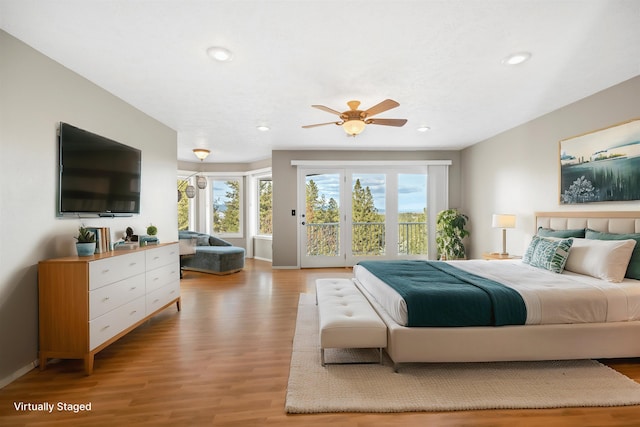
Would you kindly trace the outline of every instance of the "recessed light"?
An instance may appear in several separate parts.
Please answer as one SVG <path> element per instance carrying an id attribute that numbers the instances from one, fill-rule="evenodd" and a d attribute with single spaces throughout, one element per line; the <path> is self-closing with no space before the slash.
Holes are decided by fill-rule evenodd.
<path id="1" fill-rule="evenodd" d="M 527 52 L 518 52 L 509 55 L 502 60 L 502 63 L 506 65 L 517 65 L 522 63 L 530 59 L 531 57 L 531 53 Z"/>
<path id="2" fill-rule="evenodd" d="M 207 54 L 212 58 L 218 61 L 222 62 L 226 62 L 231 61 L 233 56 L 230 50 L 223 47 L 214 46 L 207 49 Z"/>
<path id="3" fill-rule="evenodd" d="M 422 126 L 418 128 L 417 127 L 417 131 L 422 132 L 426 132 L 432 129 L 428 126 Z"/>
<path id="4" fill-rule="evenodd" d="M 257 130 L 264 132 L 268 131 L 271 129 L 268 126 L 264 125 L 259 125 L 258 127 L 257 125 Z"/>

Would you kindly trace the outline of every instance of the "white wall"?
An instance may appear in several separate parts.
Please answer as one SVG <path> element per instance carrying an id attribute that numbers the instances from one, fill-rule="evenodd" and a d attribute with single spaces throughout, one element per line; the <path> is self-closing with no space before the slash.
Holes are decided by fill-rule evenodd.
<path id="1" fill-rule="evenodd" d="M 559 204 L 559 141 L 571 137 L 617 124 L 640 116 L 640 76 L 634 78 L 484 141 L 462 151 L 462 189 L 463 211 L 469 215 L 471 235 L 469 249 L 472 257 L 479 258 L 483 252 L 500 250 L 501 246 L 501 230 L 491 229 L 491 217 L 493 213 L 513 213 L 517 215 L 516 229 L 507 231 L 507 248 L 510 253 L 522 255 L 526 240 L 535 232 L 533 213 L 538 211 L 583 210 L 640 210 L 640 202 L 596 203 L 568 206 Z"/>
<path id="2" fill-rule="evenodd" d="M 177 240 L 176 177 L 177 136 L 175 132 L 102 89 L 41 54 L 4 32 L 0 31 L 0 174 L 2 183 L 0 193 L 0 387 L 31 368 L 37 357 L 38 340 L 37 285 L 37 264 L 39 260 L 75 254 L 74 237 L 80 224 L 111 227 L 113 239 L 119 238 L 130 225 L 139 234 L 151 223 L 157 226 L 159 239 L 164 242 Z M 100 219 L 60 219 L 56 217 L 57 153 L 56 128 L 61 120 L 142 150 L 141 215 L 128 218 Z"/>

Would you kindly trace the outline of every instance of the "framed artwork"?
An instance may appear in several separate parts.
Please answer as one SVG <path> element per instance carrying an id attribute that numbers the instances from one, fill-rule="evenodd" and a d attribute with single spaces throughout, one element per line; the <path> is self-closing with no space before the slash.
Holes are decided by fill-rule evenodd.
<path id="1" fill-rule="evenodd" d="M 560 177 L 559 199 L 561 204 L 576 204 L 596 202 L 625 201 L 640 200 L 640 119 L 636 119 L 592 132 L 562 140 L 559 145 Z"/>

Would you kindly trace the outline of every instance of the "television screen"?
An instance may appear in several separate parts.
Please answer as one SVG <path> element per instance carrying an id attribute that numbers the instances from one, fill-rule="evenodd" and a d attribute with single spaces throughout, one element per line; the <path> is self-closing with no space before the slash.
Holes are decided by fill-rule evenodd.
<path id="1" fill-rule="evenodd" d="M 60 123 L 59 142 L 59 185 L 58 214 L 94 214 L 106 216 L 140 214 L 141 164 L 141 151 L 134 148 L 64 123 Z"/>

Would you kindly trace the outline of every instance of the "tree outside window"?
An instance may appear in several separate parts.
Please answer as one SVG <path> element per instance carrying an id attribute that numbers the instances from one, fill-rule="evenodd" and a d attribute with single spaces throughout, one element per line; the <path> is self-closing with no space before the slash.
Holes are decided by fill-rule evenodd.
<path id="1" fill-rule="evenodd" d="M 241 210 L 240 179 L 212 179 L 212 198 L 213 202 L 212 211 L 213 212 L 212 225 L 213 233 L 225 235 L 241 234 Z"/>
<path id="2" fill-rule="evenodd" d="M 189 199 L 185 193 L 185 190 L 189 183 L 187 180 L 178 178 L 177 183 L 178 194 L 179 193 L 177 206 L 178 212 L 178 230 L 190 230 L 190 204 Z"/>
<path id="3" fill-rule="evenodd" d="M 258 183 L 259 211 L 259 222 L 258 233 L 261 235 L 272 235 L 273 230 L 272 227 L 272 182 L 271 177 L 267 179 L 259 179 Z"/>

